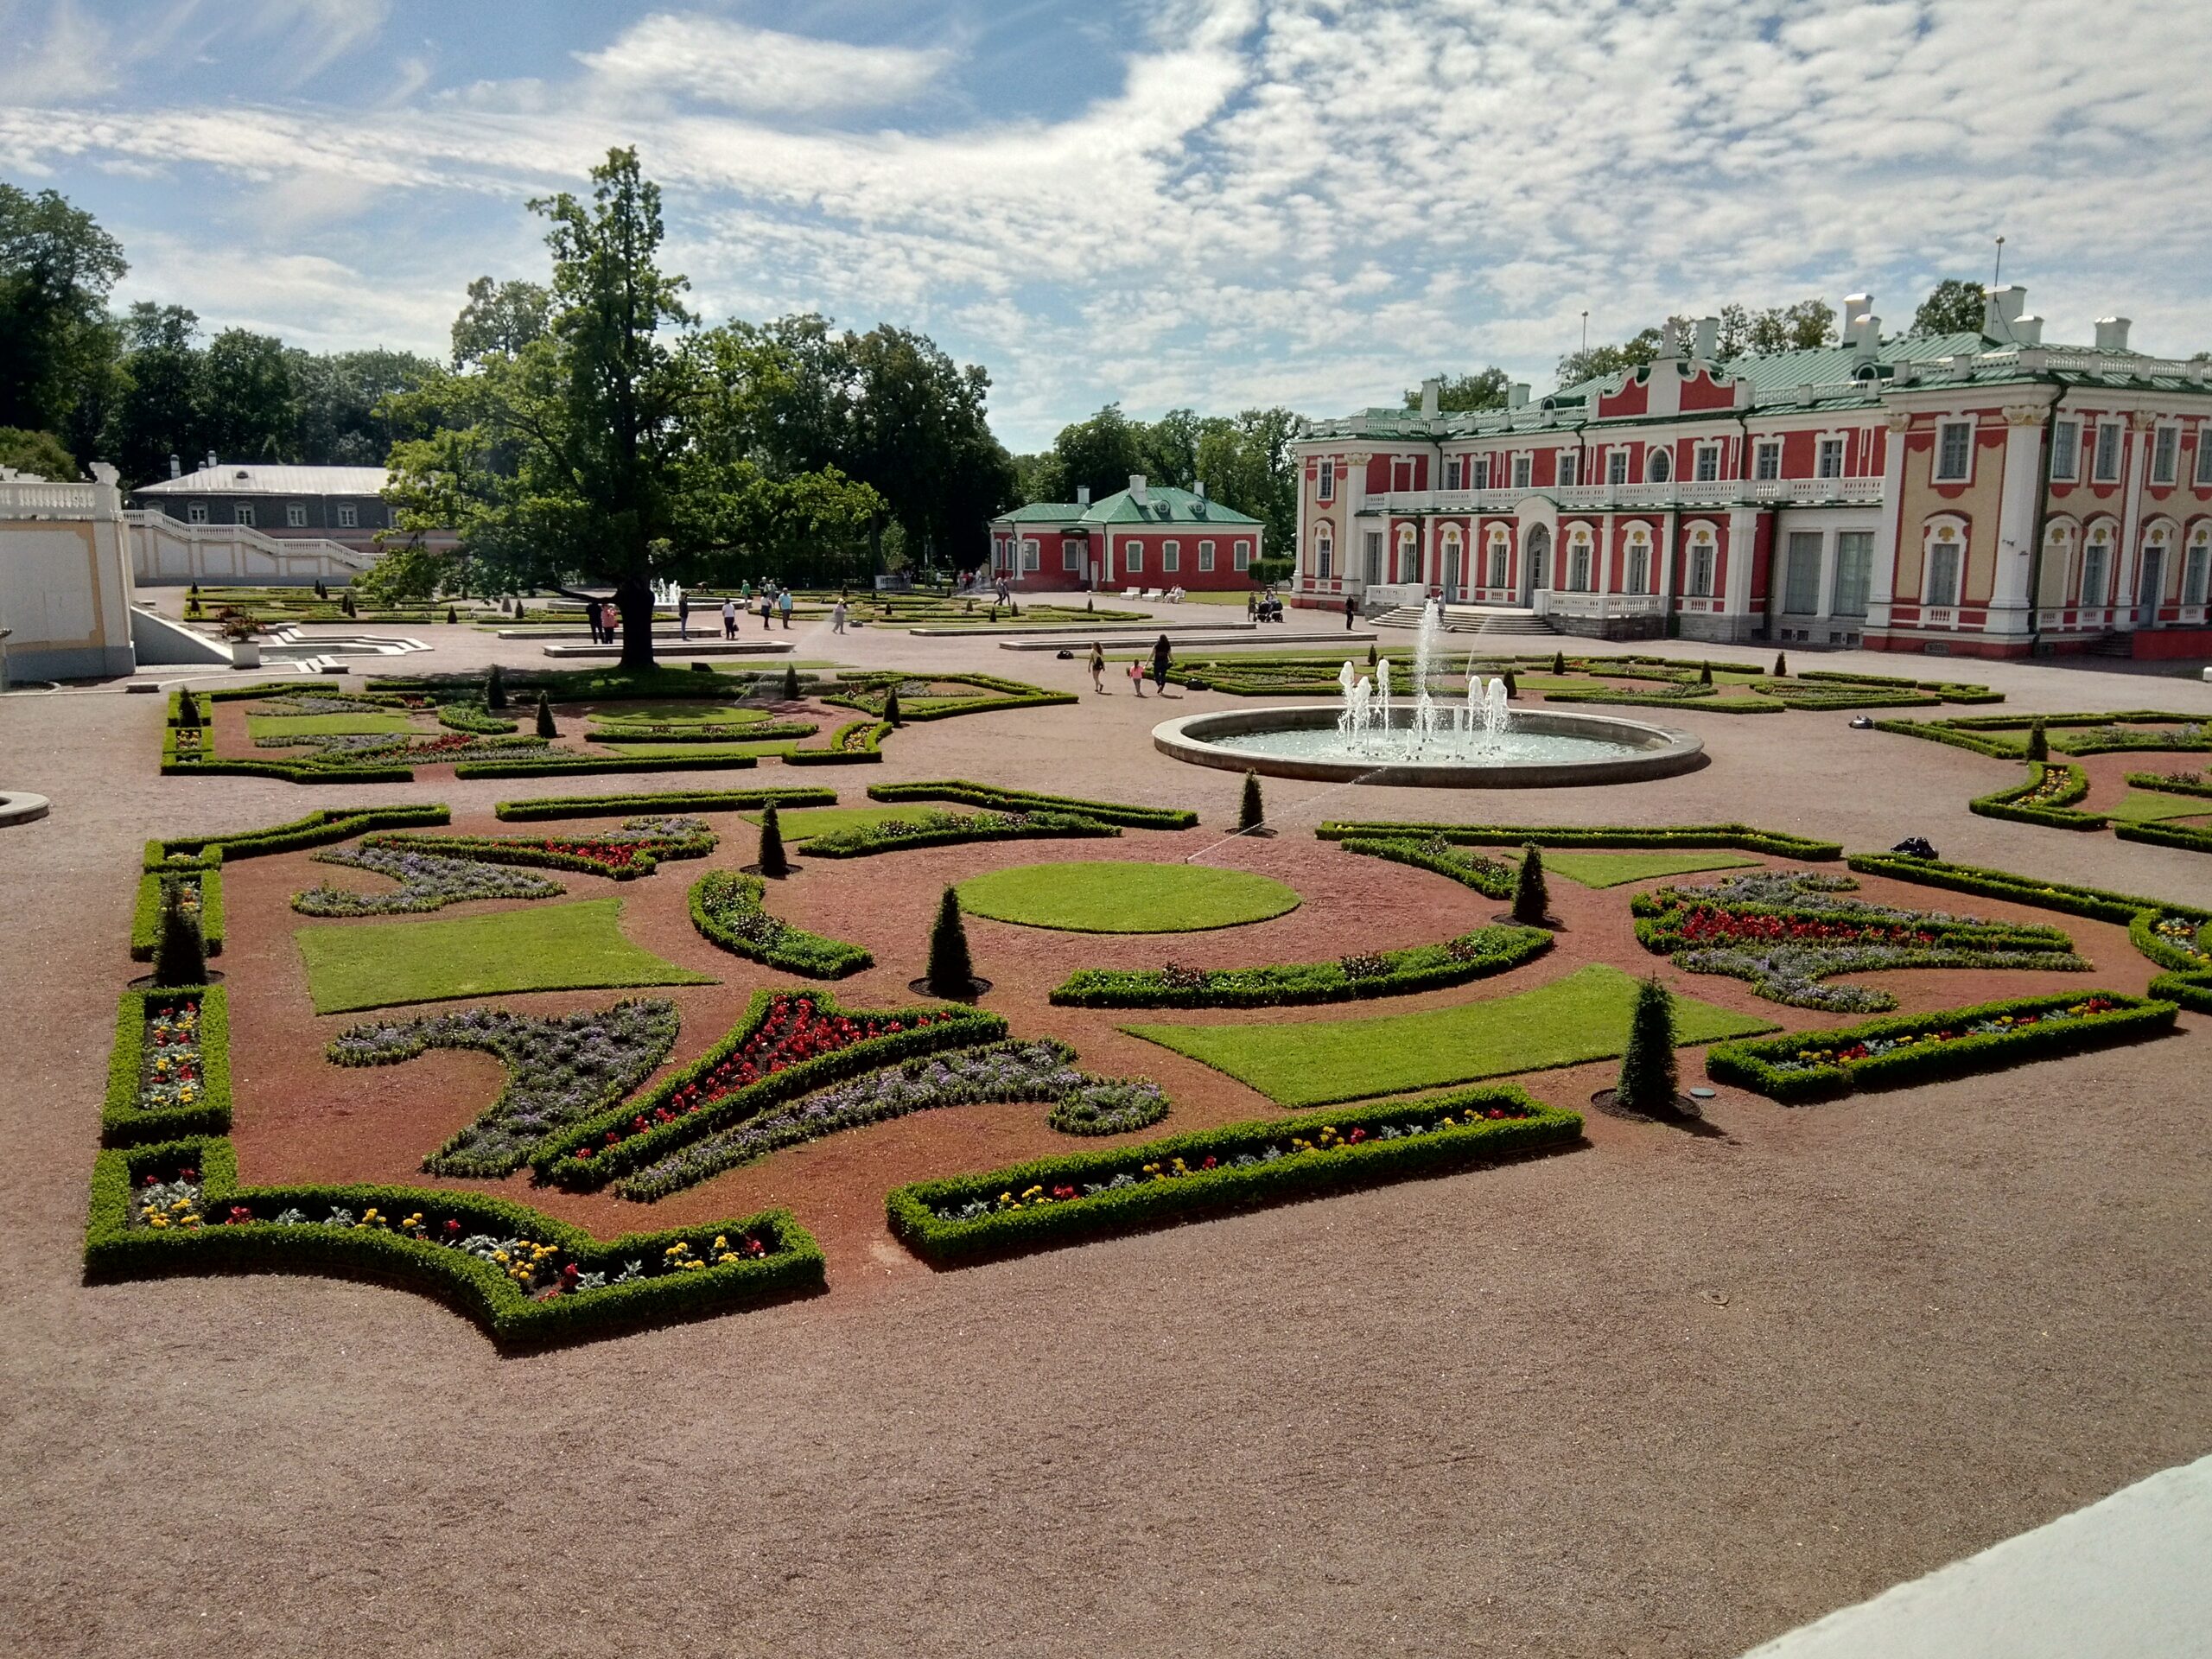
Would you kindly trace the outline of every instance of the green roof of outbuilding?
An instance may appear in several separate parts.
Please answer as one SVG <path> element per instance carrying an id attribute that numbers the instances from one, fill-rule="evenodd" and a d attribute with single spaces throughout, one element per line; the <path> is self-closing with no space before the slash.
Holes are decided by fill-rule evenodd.
<path id="1" fill-rule="evenodd" d="M 1027 504 L 998 515 L 999 520 L 1014 522 L 1072 522 L 1082 517 L 1085 510 L 1082 505 L 1073 503 L 1041 502 Z"/>
<path id="2" fill-rule="evenodd" d="M 1261 520 L 1191 491 L 1166 486 L 1148 486 L 1145 503 L 1139 505 L 1127 490 L 1117 492 L 1086 507 L 1074 503 L 1033 503 L 1001 514 L 994 522 L 1031 522 L 1108 524 L 1258 525 Z"/>

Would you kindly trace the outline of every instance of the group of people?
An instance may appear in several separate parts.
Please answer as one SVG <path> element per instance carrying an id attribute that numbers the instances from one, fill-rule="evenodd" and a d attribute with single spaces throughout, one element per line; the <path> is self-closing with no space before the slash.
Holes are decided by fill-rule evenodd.
<path id="1" fill-rule="evenodd" d="M 1251 620 L 1281 622 L 1284 619 L 1283 601 L 1270 584 L 1263 593 L 1248 594 L 1248 616 Z"/>
<path id="2" fill-rule="evenodd" d="M 585 608 L 587 622 L 595 643 L 611 645 L 617 643 L 620 622 L 617 607 L 611 599 L 604 601 L 588 602 Z"/>
<path id="3" fill-rule="evenodd" d="M 1149 655 L 1150 671 L 1159 696 L 1166 697 L 1167 677 L 1172 664 L 1172 650 L 1166 635 L 1159 636 Z M 1096 694 L 1108 694 L 1103 681 L 1107 661 L 1101 644 L 1094 641 L 1088 663 Z M 1128 665 L 1128 677 L 1135 695 L 1141 700 L 1146 671 L 1145 658 L 1134 658 Z"/>

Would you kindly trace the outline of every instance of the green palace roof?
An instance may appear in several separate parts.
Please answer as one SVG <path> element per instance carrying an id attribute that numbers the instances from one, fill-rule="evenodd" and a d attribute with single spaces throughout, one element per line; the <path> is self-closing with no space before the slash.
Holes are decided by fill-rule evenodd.
<path id="1" fill-rule="evenodd" d="M 1196 493 L 1170 486 L 1149 486 L 1141 504 L 1128 490 L 1119 491 L 1086 507 L 1076 503 L 1032 503 L 999 515 L 994 523 L 1080 523 L 1085 524 L 1173 524 L 1194 526 L 1258 526 L 1260 520 Z"/>

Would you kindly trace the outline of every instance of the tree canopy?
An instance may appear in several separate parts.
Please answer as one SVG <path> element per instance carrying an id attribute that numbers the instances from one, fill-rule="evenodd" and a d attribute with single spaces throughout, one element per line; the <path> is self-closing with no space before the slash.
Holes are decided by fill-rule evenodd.
<path id="1" fill-rule="evenodd" d="M 1816 296 L 1791 304 L 1753 311 L 1733 302 L 1719 308 L 1714 359 L 1723 363 L 1739 358 L 1822 348 L 1837 343 L 1836 311 Z M 1649 326 L 1620 344 L 1596 346 L 1563 356 L 1557 367 L 1559 385 L 1565 388 L 1594 378 L 1643 366 L 1655 359 L 1662 343 L 1662 329 Z M 1669 318 L 1682 329 L 1685 346 L 1688 345 L 1689 318 Z"/>
<path id="2" fill-rule="evenodd" d="M 1930 336 L 1957 333 L 1980 334 L 1985 316 L 1985 290 L 1980 283 L 1948 277 L 1936 283 L 1916 312 L 1910 332 L 1913 336 Z"/>
<path id="3" fill-rule="evenodd" d="M 1470 373 L 1441 376 L 1439 408 L 1444 413 L 1476 411 L 1506 407 L 1510 379 L 1504 370 L 1492 366 Z M 1415 411 L 1421 406 L 1421 388 L 1408 388 L 1403 395 L 1404 408 Z"/>
<path id="4" fill-rule="evenodd" d="M 102 383 L 115 351 L 115 325 L 105 309 L 107 296 L 128 270 L 121 245 L 91 217 L 50 188 L 35 195 L 0 181 L 0 425 L 79 436 L 88 420 L 95 422 L 106 390 Z"/>

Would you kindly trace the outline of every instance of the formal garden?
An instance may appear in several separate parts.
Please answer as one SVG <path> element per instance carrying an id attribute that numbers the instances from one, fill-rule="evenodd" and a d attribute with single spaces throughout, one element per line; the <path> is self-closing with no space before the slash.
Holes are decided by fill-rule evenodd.
<path id="1" fill-rule="evenodd" d="M 270 1269 L 367 1277 L 437 1296 L 511 1346 L 550 1343 L 836 1290 L 839 1260 L 881 1236 L 937 1268 L 1533 1156 L 1589 1155 L 1592 1109 L 1664 1135 L 1694 1128 L 1720 1089 L 1763 1110 L 1908 1087 L 2173 1033 L 2179 1011 L 2212 1012 L 2212 909 L 1739 823 L 1615 825 L 1327 817 L 1278 830 L 1252 778 L 1234 811 L 1044 792 L 957 778 L 857 785 L 844 773 L 510 798 L 473 817 L 383 795 L 276 824 L 147 843 L 131 925 L 86 1246 L 92 1276 Z M 992 675 L 778 667 L 765 671 L 545 672 L 173 692 L 162 772 L 366 784 L 876 760 L 906 723 L 1073 701 Z M 1780 676 L 1579 658 L 1521 673 L 1517 690 L 1552 699 L 1671 698 L 1782 710 L 1989 699 L 1962 684 Z M 2066 770 L 2093 753 L 2208 747 L 2202 723 L 2146 714 L 2081 721 L 1946 717 L 1912 729 L 2062 781 L 2026 814 L 2081 814 Z M 1304 658 L 1183 668 L 1192 689 L 1297 690 Z M 2209 804 L 2197 779 L 2147 792 Z M 1560 1090 L 1600 1066 L 1613 1086 Z"/>

